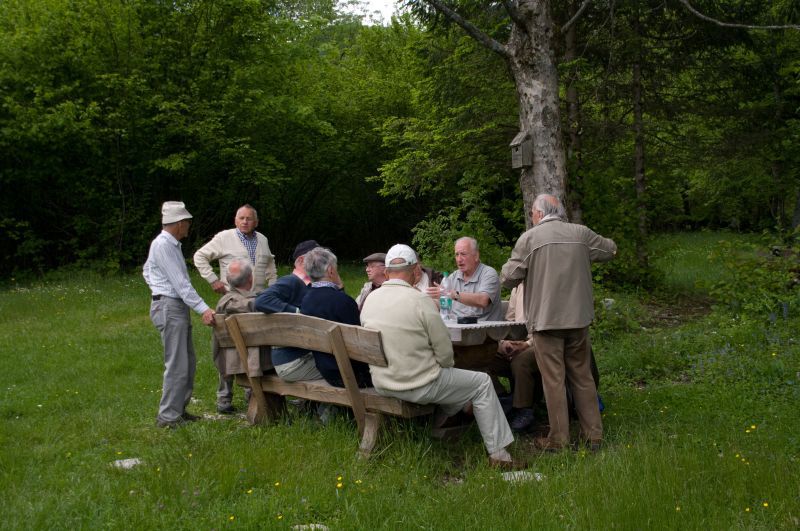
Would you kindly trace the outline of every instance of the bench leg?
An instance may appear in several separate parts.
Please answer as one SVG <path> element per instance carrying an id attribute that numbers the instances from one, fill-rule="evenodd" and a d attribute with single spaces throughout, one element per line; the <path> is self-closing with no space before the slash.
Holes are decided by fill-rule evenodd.
<path id="1" fill-rule="evenodd" d="M 365 421 L 363 434 L 360 443 L 358 454 L 359 458 L 368 459 L 375 446 L 382 422 L 383 414 L 371 412 L 366 412 L 365 417 Z"/>
<path id="2" fill-rule="evenodd" d="M 282 396 L 270 393 L 265 393 L 262 388 L 260 378 L 251 378 L 252 389 L 246 417 L 251 424 L 265 424 L 276 420 L 282 416 L 285 412 L 285 401 Z"/>

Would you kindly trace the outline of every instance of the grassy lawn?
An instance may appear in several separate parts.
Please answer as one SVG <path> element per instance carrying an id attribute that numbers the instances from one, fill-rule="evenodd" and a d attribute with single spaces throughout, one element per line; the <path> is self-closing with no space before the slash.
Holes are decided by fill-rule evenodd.
<path id="1" fill-rule="evenodd" d="M 704 233 L 659 237 L 654 263 L 665 273 L 664 294 L 602 293 L 616 303 L 602 314 L 595 333 L 595 349 L 601 372 L 607 446 L 596 456 L 578 451 L 546 456 L 531 452 L 529 438 L 519 438 L 514 453 L 531 453 L 531 470 L 542 474 L 541 481 L 512 484 L 487 467 L 479 434 L 474 428 L 459 442 L 445 443 L 429 439 L 424 425 L 396 422 L 385 429 L 375 457 L 368 462 L 356 461 L 357 434 L 353 424 L 341 418 L 324 427 L 304 417 L 266 428 L 249 426 L 240 418 L 217 418 L 215 411 L 216 372 L 210 360 L 210 331 L 194 317 L 198 366 L 192 410 L 209 418 L 172 432 L 154 426 L 163 369 L 159 336 L 148 319 L 148 291 L 140 275 L 105 277 L 88 273 L 63 274 L 0 292 L 2 392 L 0 396 L 0 527 L 10 529 L 78 528 L 273 529 L 316 523 L 335 529 L 652 529 L 780 529 L 800 527 L 800 364 L 798 316 L 775 320 L 740 318 L 708 307 L 695 282 L 715 275 L 705 256 L 711 244 L 732 234 Z M 366 278 L 360 265 L 342 267 L 349 294 L 355 295 Z M 129 470 L 114 468 L 113 461 L 136 457 L 143 463 Z M 197 276 L 194 282 L 208 302 L 217 299 Z"/>

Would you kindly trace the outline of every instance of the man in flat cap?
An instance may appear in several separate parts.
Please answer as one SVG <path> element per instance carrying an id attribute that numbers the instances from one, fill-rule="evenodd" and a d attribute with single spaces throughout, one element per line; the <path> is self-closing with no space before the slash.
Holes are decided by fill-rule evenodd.
<path id="1" fill-rule="evenodd" d="M 320 246 L 313 240 L 307 240 L 298 244 L 293 252 L 294 268 L 291 274 L 281 277 L 268 288 L 259 294 L 255 301 L 255 310 L 268 314 L 281 312 L 300 313 L 300 307 L 305 296 L 310 288 L 311 280 L 306 272 L 304 263 L 305 255 L 313 249 Z M 279 377 L 288 382 L 322 379 L 322 375 L 317 369 L 312 352 L 292 347 L 273 346 L 271 356 L 272 362 Z"/>
<path id="2" fill-rule="evenodd" d="M 369 294 L 380 287 L 386 279 L 385 272 L 385 253 L 373 253 L 363 259 L 368 280 L 363 286 L 356 300 L 359 311 L 363 308 L 364 302 Z"/>
<path id="3" fill-rule="evenodd" d="M 151 291 L 150 318 L 160 333 L 164 351 L 164 368 L 162 394 L 156 423 L 158 427 L 174 428 L 188 421 L 193 421 L 200 418 L 185 411 L 192 395 L 196 363 L 196 359 L 192 339 L 192 330 L 189 309 L 201 314 L 204 325 L 212 326 L 214 319 L 214 312 L 202 299 L 191 285 L 180 241 L 187 236 L 191 225 L 192 216 L 187 210 L 183 202 L 169 201 L 162 204 L 162 231 L 151 243 L 148 256 L 143 268 L 143 276 Z"/>

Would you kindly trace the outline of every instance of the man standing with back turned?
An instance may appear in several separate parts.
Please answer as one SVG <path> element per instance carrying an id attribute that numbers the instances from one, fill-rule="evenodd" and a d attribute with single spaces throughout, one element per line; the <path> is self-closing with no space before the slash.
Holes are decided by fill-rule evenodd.
<path id="1" fill-rule="evenodd" d="M 197 420 L 197 416 L 187 413 L 185 409 L 192 395 L 196 363 L 196 359 L 192 339 L 192 328 L 189 312 L 190 308 L 202 315 L 203 323 L 211 327 L 214 320 L 214 313 L 191 285 L 180 241 L 187 236 L 193 216 L 187 211 L 183 202 L 169 201 L 162 204 L 162 231 L 151 243 L 147 260 L 143 268 L 143 276 L 151 291 L 151 303 L 150 314 L 151 320 L 160 333 L 164 351 L 164 365 L 162 393 L 157 420 L 157 427 L 174 428 L 185 422 Z"/>
<path id="2" fill-rule="evenodd" d="M 536 440 L 537 446 L 548 451 L 557 451 L 569 445 L 569 419 L 566 386 L 571 388 L 581 428 L 581 434 L 593 451 L 599 450 L 603 431 L 595 384 L 590 367 L 591 348 L 588 328 L 594 316 L 591 261 L 609 261 L 616 255 L 617 246 L 612 240 L 601 237 L 585 226 L 566 222 L 566 212 L 557 197 L 541 193 L 534 201 L 531 214 L 534 227 L 524 233 L 517 242 L 507 263 L 502 267 L 501 280 L 504 286 L 511 288 L 523 281 L 528 330 L 532 335 L 536 360 L 541 373 L 550 426 L 548 438 Z"/>

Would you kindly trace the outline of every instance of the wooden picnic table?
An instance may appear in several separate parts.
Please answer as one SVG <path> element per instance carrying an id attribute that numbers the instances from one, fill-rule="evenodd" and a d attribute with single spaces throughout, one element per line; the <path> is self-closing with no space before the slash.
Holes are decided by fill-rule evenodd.
<path id="1" fill-rule="evenodd" d="M 459 368 L 475 370 L 485 370 L 495 356 L 498 342 L 503 339 L 521 340 L 527 338 L 527 330 L 524 323 L 505 321 L 480 321 L 474 324 L 458 324 L 455 320 L 445 321 L 454 349 L 455 365 Z"/>

